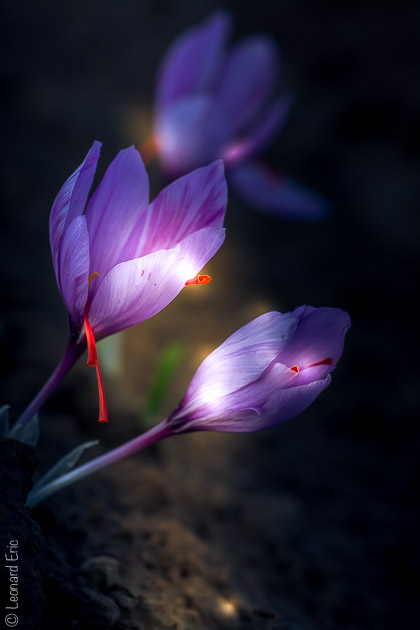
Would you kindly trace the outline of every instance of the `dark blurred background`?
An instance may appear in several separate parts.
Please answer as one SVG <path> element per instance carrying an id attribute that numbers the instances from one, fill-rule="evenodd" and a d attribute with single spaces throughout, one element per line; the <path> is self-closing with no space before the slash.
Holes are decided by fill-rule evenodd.
<path id="1" fill-rule="evenodd" d="M 170 393 L 166 411 L 180 399 L 201 357 L 239 326 L 267 309 L 290 310 L 303 303 L 348 309 L 353 321 L 344 353 L 329 390 L 302 416 L 264 434 L 240 436 L 192 435 L 170 441 L 45 503 L 40 521 L 53 514 L 46 537 L 77 569 L 89 558 L 108 553 L 129 564 L 136 542 L 116 534 L 130 522 L 134 530 L 166 531 L 175 549 L 159 544 L 148 569 L 142 562 L 124 585 L 128 591 L 139 591 L 150 628 L 284 628 L 283 617 L 306 629 L 402 629 L 413 627 L 419 577 L 418 538 L 419 379 L 416 251 L 419 237 L 419 12 L 417 3 L 246 1 L 225 3 L 235 15 L 236 36 L 267 31 L 276 37 L 282 54 L 281 88 L 294 90 L 297 100 L 287 124 L 267 155 L 278 168 L 331 200 L 332 216 L 319 225 L 280 221 L 251 210 L 231 196 L 227 219 L 228 235 L 224 247 L 207 268 L 215 280 L 200 293 L 186 291 L 159 316 L 125 333 L 104 351 L 108 356 L 105 380 L 112 422 L 106 427 L 97 426 L 95 376 L 81 360 L 41 413 L 40 469 L 83 440 L 100 437 L 104 447 L 117 445 L 141 429 L 141 412 L 160 351 L 178 339 L 185 345 L 185 361 Z M 206 17 L 218 4 L 208 1 L 73 0 L 29 2 L 15 1 L 1 6 L 2 149 L 1 168 L 0 404 L 11 403 L 13 418 L 24 408 L 58 362 L 66 342 L 66 320 L 49 259 L 48 220 L 52 202 L 63 182 L 82 160 L 94 138 L 104 142 L 99 174 L 121 147 L 140 143 L 151 133 L 154 75 L 165 48 L 180 31 Z M 175 566 L 196 543 L 206 549 L 183 579 L 169 589 L 166 565 Z M 203 585 L 214 580 L 205 573 L 209 557 L 223 567 L 210 595 Z M 215 592 L 233 605 L 223 613 L 211 600 Z M 156 598 L 160 591 L 176 596 L 173 610 Z M 71 501 L 73 525 L 59 519 Z M 92 495 L 96 501 L 96 522 L 87 512 Z M 157 190 L 157 166 L 151 165 Z"/>

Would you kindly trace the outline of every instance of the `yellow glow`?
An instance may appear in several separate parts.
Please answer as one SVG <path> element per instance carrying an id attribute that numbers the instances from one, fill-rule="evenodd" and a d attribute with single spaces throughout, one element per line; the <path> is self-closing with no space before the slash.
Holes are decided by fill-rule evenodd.
<path id="1" fill-rule="evenodd" d="M 234 603 L 230 600 L 224 599 L 219 600 L 219 604 L 218 608 L 221 614 L 226 617 L 232 618 L 236 616 L 237 614 L 237 609 Z"/>
<path id="2" fill-rule="evenodd" d="M 99 274 L 98 272 L 94 272 L 90 274 L 88 281 L 88 289 L 90 289 L 91 284 L 94 278 L 100 275 Z"/>

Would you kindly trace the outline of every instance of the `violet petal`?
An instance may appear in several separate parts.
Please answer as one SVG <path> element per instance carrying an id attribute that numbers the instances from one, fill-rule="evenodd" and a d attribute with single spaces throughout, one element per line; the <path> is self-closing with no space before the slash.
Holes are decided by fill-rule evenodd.
<path id="1" fill-rule="evenodd" d="M 298 323 L 298 319 L 289 314 L 284 315 L 276 312 L 271 312 L 260 316 L 239 329 L 209 355 L 204 360 L 194 375 L 182 404 L 182 415 L 186 414 L 191 410 L 205 406 L 207 410 L 215 405 L 217 401 L 255 381 L 287 345 L 292 338 L 296 327 Z"/>
<path id="2" fill-rule="evenodd" d="M 216 99 L 220 104 L 229 122 L 232 134 L 247 124 L 256 116 L 272 94 L 275 85 L 278 65 L 277 50 L 275 43 L 269 36 L 253 35 L 242 39 L 232 47 L 224 68 L 216 94 Z"/>
<path id="3" fill-rule="evenodd" d="M 199 26 L 193 27 L 178 37 L 168 50 L 161 65 L 158 76 L 157 93 L 157 111 L 180 98 L 196 93 L 208 90 L 214 81 L 223 53 L 223 49 L 231 29 L 231 22 L 230 15 L 224 11 L 218 11 Z"/>
<path id="4" fill-rule="evenodd" d="M 53 204 L 50 216 L 50 223 L 49 227 L 50 239 L 54 267 L 58 280 L 58 261 L 61 241 L 65 230 L 74 218 L 83 213 L 89 192 L 91 187 L 100 153 L 101 143 L 95 141 L 83 162 L 69 178 L 61 188 Z"/>
<path id="5" fill-rule="evenodd" d="M 172 248 L 190 234 L 205 227 L 222 227 L 227 203 L 227 188 L 224 172 L 223 162 L 219 160 L 208 166 L 196 170 L 168 185 L 156 198 L 141 218 L 141 225 L 136 226 L 130 244 L 130 252 L 133 246 L 132 258 L 138 258 L 154 251 Z"/>
<path id="6" fill-rule="evenodd" d="M 146 210 L 149 196 L 149 185 L 147 173 L 139 153 L 133 146 L 121 151 L 109 166 L 101 182 L 89 202 L 86 211 L 86 216 L 89 234 L 91 263 L 90 272 L 99 274 L 99 282 L 92 286 L 95 292 L 109 270 L 118 263 L 128 259 L 125 245 L 141 213 Z"/>
<path id="7" fill-rule="evenodd" d="M 333 371 L 343 351 L 345 335 L 351 324 L 349 314 L 340 309 L 324 307 L 318 308 L 307 306 L 301 306 L 291 314 L 299 318 L 299 323 L 294 336 L 290 343 L 279 356 L 279 361 L 287 366 L 297 365 L 300 370 L 300 382 L 304 383 L 314 378 L 318 379 Z M 312 371 L 315 367 L 319 369 Z M 306 369 L 312 367 L 310 371 Z"/>
<path id="8" fill-rule="evenodd" d="M 270 105 L 269 110 L 261 115 L 258 123 L 253 130 L 248 130 L 243 139 L 236 139 L 224 149 L 223 158 L 227 169 L 236 163 L 247 160 L 257 155 L 265 149 L 272 141 L 284 124 L 289 113 L 293 102 L 293 97 L 289 94 L 281 97 L 276 101 L 274 105 Z"/>
<path id="9" fill-rule="evenodd" d="M 278 216 L 292 219 L 312 221 L 324 218 L 328 213 L 328 203 L 320 196 L 289 178 L 280 175 L 264 164 L 255 162 L 245 162 L 229 170 L 229 180 L 236 193 L 247 203 L 262 211 Z"/>
<path id="10" fill-rule="evenodd" d="M 143 257 L 117 264 L 103 279 L 94 297 L 90 311 L 90 322 L 97 340 L 148 319 L 168 305 L 181 291 L 187 280 L 195 276 L 220 247 L 225 237 L 225 229 L 208 227 L 189 235 L 173 249 L 156 251 Z"/>
<path id="11" fill-rule="evenodd" d="M 83 324 L 84 309 L 88 295 L 89 261 L 89 240 L 85 216 L 82 215 L 75 218 L 68 227 L 65 233 L 61 244 L 59 274 L 59 285 L 62 296 L 70 315 L 75 328 L 79 330 Z"/>
<path id="12" fill-rule="evenodd" d="M 218 104 L 209 94 L 199 94 L 178 100 L 170 106 L 162 109 L 156 118 L 156 131 L 157 141 L 160 148 L 160 158 L 167 174 L 172 178 L 185 173 L 194 168 L 206 165 L 219 155 L 229 138 L 229 127 L 222 112 L 218 112 Z"/>

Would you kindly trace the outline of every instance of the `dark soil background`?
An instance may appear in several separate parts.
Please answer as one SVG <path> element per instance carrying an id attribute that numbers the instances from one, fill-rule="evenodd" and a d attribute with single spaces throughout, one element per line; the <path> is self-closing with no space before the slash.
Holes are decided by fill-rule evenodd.
<path id="1" fill-rule="evenodd" d="M 254 316 L 272 308 L 285 312 L 301 304 L 337 306 L 348 310 L 353 320 L 343 357 L 328 390 L 302 416 L 267 432 L 250 435 L 194 434 L 168 440 L 54 496 L 34 511 L 32 520 L 22 504 L 29 477 L 12 475 L 19 462 L 31 472 L 34 462 L 31 451 L 6 442 L 2 524 L 14 539 L 21 535 L 22 587 L 18 628 L 144 630 L 256 629 L 261 630 L 403 630 L 414 627 L 418 612 L 419 559 L 416 479 L 419 448 L 417 283 L 415 257 L 419 236 L 419 161 L 418 10 L 415 3 L 335 2 L 227 2 L 236 17 L 236 36 L 257 31 L 271 32 L 277 39 L 283 56 L 282 87 L 295 90 L 296 100 L 289 122 L 267 156 L 281 169 L 331 200 L 332 217 L 318 225 L 280 221 L 243 207 L 232 195 L 229 201 L 226 243 L 207 268 L 215 280 L 207 287 L 186 289 L 163 313 L 98 348 L 108 359 L 104 377 L 111 420 L 107 426 L 98 426 L 95 374 L 81 360 L 41 412 L 40 472 L 83 440 L 101 439 L 91 455 L 124 442 L 146 428 L 141 413 L 160 351 L 178 339 L 186 345 L 185 361 L 170 393 L 164 413 L 180 400 L 199 360 L 229 334 Z M 13 419 L 28 404 L 57 363 L 66 344 L 66 316 L 55 284 L 48 242 L 48 216 L 56 193 L 96 139 L 104 141 L 100 174 L 121 147 L 141 143 L 150 132 L 154 74 L 166 46 L 182 29 L 203 19 L 217 5 L 211 1 L 42 0 L 3 3 L 0 24 L 2 113 L 0 258 L 2 268 L 0 338 L 1 404 L 11 403 Z"/>

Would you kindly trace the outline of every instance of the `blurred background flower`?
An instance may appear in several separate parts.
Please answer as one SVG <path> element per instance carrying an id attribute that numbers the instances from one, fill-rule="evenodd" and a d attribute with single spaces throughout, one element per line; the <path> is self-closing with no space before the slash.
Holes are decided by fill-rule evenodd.
<path id="1" fill-rule="evenodd" d="M 224 160 L 232 187 L 244 201 L 259 210 L 296 219 L 316 220 L 324 217 L 327 210 L 327 202 L 286 177 L 276 173 L 274 168 L 256 160 L 278 135 L 289 113 L 293 99 L 291 94 L 275 95 L 280 70 L 280 56 L 274 39 L 268 34 L 246 36 L 228 48 L 228 40 L 232 30 L 232 15 L 226 11 L 217 11 L 202 23 L 180 34 L 169 48 L 160 66 L 157 79 L 153 136 L 139 149 L 147 156 L 151 156 L 154 146 L 166 175 L 171 178 L 218 158 Z"/>

